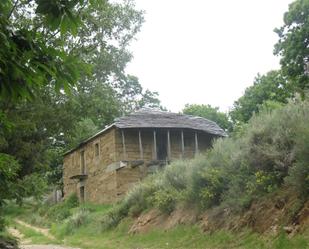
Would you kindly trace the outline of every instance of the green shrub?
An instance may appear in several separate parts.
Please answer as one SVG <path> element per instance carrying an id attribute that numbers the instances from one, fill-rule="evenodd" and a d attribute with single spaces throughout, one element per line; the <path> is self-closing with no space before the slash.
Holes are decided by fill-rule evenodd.
<path id="1" fill-rule="evenodd" d="M 78 197 L 75 195 L 77 194 L 72 194 L 66 199 L 64 201 L 53 206 L 48 209 L 46 214 L 48 218 L 53 220 L 56 221 L 60 221 L 65 219 L 72 215 L 72 213 L 71 209 L 78 206 L 79 204 Z"/>
<path id="2" fill-rule="evenodd" d="M 128 215 L 131 217 L 138 217 L 143 211 L 144 209 L 145 208 L 137 204 L 133 204 L 135 205 L 132 205 L 129 209 Z"/>
<path id="3" fill-rule="evenodd" d="M 68 208 L 72 208 L 80 206 L 79 205 L 79 200 L 76 194 L 71 194 L 64 202 L 64 203 Z"/>
<path id="4" fill-rule="evenodd" d="M 71 216 L 65 220 L 65 234 L 71 234 L 77 229 L 83 225 L 87 224 L 90 220 L 89 219 L 89 214 L 90 214 L 89 210 L 85 209 L 86 208 L 82 208 L 78 210 Z"/>
<path id="5" fill-rule="evenodd" d="M 189 161 L 190 160 L 184 160 L 182 161 L 181 160 L 173 162 L 173 164 L 166 166 L 166 167 L 162 175 L 162 185 L 167 185 L 172 188 L 180 191 L 186 189 L 188 184 L 188 173 L 190 172 L 189 168 L 191 165 Z"/>
<path id="6" fill-rule="evenodd" d="M 36 225 L 34 226 L 44 227 L 49 224 L 46 223 L 48 223 L 45 218 L 41 216 L 37 213 L 33 213 L 28 216 L 30 217 L 25 217 L 25 220 L 29 222 L 31 224 Z"/>
<path id="7" fill-rule="evenodd" d="M 170 213 L 175 209 L 177 198 L 176 199 L 177 193 L 175 190 L 173 191 L 170 189 L 161 189 L 157 191 L 156 191 L 153 197 L 151 197 L 153 202 L 154 206 L 158 207 L 162 212 L 170 214 L 168 213 Z"/>
<path id="8" fill-rule="evenodd" d="M 123 202 L 116 205 L 115 206 L 115 207 L 102 217 L 101 224 L 102 231 L 104 231 L 114 227 L 118 225 L 121 220 L 129 214 L 129 208 L 131 207 L 125 204 L 127 203 Z"/>
<path id="9" fill-rule="evenodd" d="M 198 171 L 194 178 L 193 185 L 196 192 L 197 190 L 198 196 L 198 202 L 202 205 L 200 206 L 205 207 L 207 208 L 220 203 L 222 193 L 225 191 L 226 187 L 226 179 L 223 174 L 223 173 L 220 168 L 215 168 L 207 167 L 202 170 Z"/>
<path id="10" fill-rule="evenodd" d="M 295 155 L 295 162 L 289 171 L 289 175 L 286 179 L 287 184 L 294 187 L 297 192 L 301 194 L 301 196 L 305 199 L 309 197 L 309 140 L 309 127 L 308 123 L 304 123 L 298 126 L 296 137 L 295 136 L 296 143 L 294 151 Z M 304 113 L 303 116 L 308 115 L 308 113 Z M 309 120 L 309 118 L 306 119 Z"/>

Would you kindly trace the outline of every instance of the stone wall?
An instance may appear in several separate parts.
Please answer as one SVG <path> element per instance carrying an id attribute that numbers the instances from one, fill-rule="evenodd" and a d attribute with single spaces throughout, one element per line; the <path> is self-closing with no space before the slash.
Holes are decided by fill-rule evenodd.
<path id="1" fill-rule="evenodd" d="M 64 157 L 64 169 L 63 174 L 65 198 L 72 193 L 80 194 L 80 187 L 84 185 L 85 192 L 85 196 L 84 200 L 86 201 L 102 203 L 112 203 L 116 197 L 116 172 L 106 172 L 107 166 L 116 161 L 115 144 L 115 127 L 107 131 L 78 149 L 69 154 Z M 81 174 L 81 152 L 84 151 L 85 163 L 85 170 L 88 178 L 82 181 L 76 179 L 72 180 L 70 177 Z M 98 145 L 99 153 L 96 152 L 96 148 Z"/>

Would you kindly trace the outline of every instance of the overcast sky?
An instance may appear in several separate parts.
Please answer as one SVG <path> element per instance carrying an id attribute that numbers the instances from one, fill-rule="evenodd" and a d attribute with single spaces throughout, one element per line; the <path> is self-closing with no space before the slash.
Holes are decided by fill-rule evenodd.
<path id="1" fill-rule="evenodd" d="M 280 27 L 283 23 L 283 15 L 292 0 L 193 0 L 189 1 L 181 0 L 136 0 L 137 9 L 142 9 L 146 11 L 145 17 L 146 21 L 143 25 L 141 31 L 137 37 L 137 41 L 133 42 L 131 48 L 134 58 L 127 68 L 127 73 L 136 75 L 144 88 L 159 92 L 162 103 L 167 109 L 176 112 L 181 111 L 186 103 L 207 104 L 220 107 L 221 111 L 228 111 L 233 104 L 244 92 L 245 88 L 251 85 L 257 73 L 265 73 L 270 70 L 279 68 L 279 59 L 273 55 L 273 46 L 277 40 L 277 36 L 273 31 L 275 27 Z"/>

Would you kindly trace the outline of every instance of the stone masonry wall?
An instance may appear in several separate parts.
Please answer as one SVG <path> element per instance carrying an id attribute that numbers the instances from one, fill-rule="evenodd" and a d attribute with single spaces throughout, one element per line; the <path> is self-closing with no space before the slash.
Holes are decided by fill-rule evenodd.
<path id="1" fill-rule="evenodd" d="M 105 133 L 90 141 L 82 147 L 65 156 L 64 161 L 64 172 L 63 176 L 64 184 L 64 190 L 65 196 L 67 196 L 74 192 L 80 195 L 79 188 L 83 185 L 85 189 L 85 201 L 101 203 L 112 203 L 116 197 L 116 172 L 107 172 L 105 171 L 108 165 L 116 161 L 115 146 L 115 130 L 114 127 Z M 88 177 L 86 180 L 80 181 L 77 179 L 71 180 L 70 177 L 76 175 L 81 174 L 81 153 L 83 150 L 85 154 L 85 170 Z M 99 152 L 96 156 L 96 144 L 98 144 Z"/>

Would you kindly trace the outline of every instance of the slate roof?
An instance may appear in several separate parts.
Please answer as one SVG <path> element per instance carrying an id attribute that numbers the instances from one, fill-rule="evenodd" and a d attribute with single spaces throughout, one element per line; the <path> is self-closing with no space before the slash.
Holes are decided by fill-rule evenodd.
<path id="1" fill-rule="evenodd" d="M 152 108 L 143 108 L 139 110 L 126 116 L 120 117 L 115 119 L 114 123 L 90 137 L 82 142 L 76 147 L 63 154 L 66 155 L 72 152 L 96 137 L 110 129 L 110 128 L 115 127 L 122 129 L 133 128 L 168 128 L 191 129 L 201 131 L 214 135 L 223 137 L 228 136 L 222 128 L 221 128 L 214 122 L 205 118 L 200 117 L 196 116 L 174 113 Z"/>
<path id="2" fill-rule="evenodd" d="M 119 128 L 174 128 L 191 129 L 203 131 L 215 135 L 222 136 L 226 136 L 225 131 L 221 128 L 214 122 L 204 118 L 195 116 L 176 113 L 168 112 L 157 109 L 143 108 L 138 111 L 128 115 L 115 119 L 115 126 Z"/>

